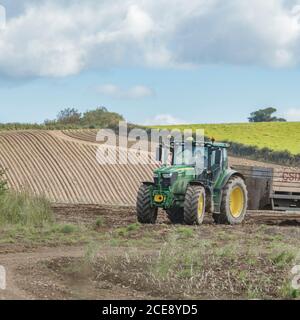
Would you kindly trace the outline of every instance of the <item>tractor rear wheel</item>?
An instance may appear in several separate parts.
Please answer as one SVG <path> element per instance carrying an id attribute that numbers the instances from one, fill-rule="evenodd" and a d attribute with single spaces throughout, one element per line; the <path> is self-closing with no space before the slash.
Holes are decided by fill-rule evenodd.
<path id="1" fill-rule="evenodd" d="M 223 193 L 221 204 L 221 213 L 213 215 L 215 222 L 219 224 L 229 224 L 233 225 L 242 223 L 245 217 L 247 209 L 248 196 L 247 192 L 247 188 L 244 181 L 241 177 L 237 176 L 233 176 L 228 182 L 225 187 Z"/>
<path id="2" fill-rule="evenodd" d="M 138 192 L 136 208 L 138 222 L 142 223 L 143 224 L 155 224 L 157 219 L 157 217 L 158 209 L 154 207 L 151 207 L 151 194 L 149 186 L 145 185 L 141 185 Z"/>
<path id="3" fill-rule="evenodd" d="M 184 221 L 184 209 L 179 207 L 174 207 L 176 208 L 171 208 L 166 210 L 168 217 L 171 222 L 171 223 L 176 224 L 182 224 Z"/>
<path id="4" fill-rule="evenodd" d="M 188 186 L 185 197 L 184 208 L 184 222 L 189 225 L 195 225 L 193 224 L 199 225 L 203 223 L 205 212 L 206 196 L 204 187 L 197 185 L 190 185 L 192 186 Z"/>

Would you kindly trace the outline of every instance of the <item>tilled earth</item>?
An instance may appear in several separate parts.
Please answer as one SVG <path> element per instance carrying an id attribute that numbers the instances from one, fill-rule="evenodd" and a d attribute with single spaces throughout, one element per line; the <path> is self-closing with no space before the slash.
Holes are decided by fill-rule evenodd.
<path id="1" fill-rule="evenodd" d="M 0 242 L 0 264 L 6 268 L 7 276 L 7 290 L 0 290 L 0 299 L 167 299 L 171 298 L 216 299 L 265 298 L 270 299 L 297 298 L 298 292 L 290 288 L 292 277 L 290 270 L 299 261 L 300 235 L 300 219 L 298 214 L 279 215 L 272 212 L 249 212 L 245 224 L 237 226 L 225 226 L 215 225 L 209 217 L 201 227 L 172 226 L 161 211 L 159 215 L 158 223 L 153 226 L 136 224 L 135 211 L 132 207 L 115 207 L 76 205 L 54 205 L 54 212 L 61 223 L 83 226 L 83 233 L 91 229 L 98 235 L 91 240 L 74 242 L 63 245 L 59 243 L 27 245 L 17 240 L 13 243 Z"/>

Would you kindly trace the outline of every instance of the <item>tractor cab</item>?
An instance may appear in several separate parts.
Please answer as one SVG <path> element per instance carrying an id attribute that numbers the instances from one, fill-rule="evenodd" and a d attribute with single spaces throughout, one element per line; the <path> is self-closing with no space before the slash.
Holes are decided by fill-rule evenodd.
<path id="1" fill-rule="evenodd" d="M 228 144 L 220 143 L 216 144 L 212 142 L 200 143 L 193 142 L 191 143 L 172 143 L 169 145 L 160 145 L 157 152 L 157 160 L 161 163 L 162 167 L 155 171 L 158 173 L 163 168 L 164 172 L 177 170 L 175 171 L 187 170 L 189 167 L 197 179 L 201 179 L 201 175 L 207 177 L 209 182 L 215 181 L 219 176 L 222 171 L 228 169 L 228 159 L 227 152 Z"/>

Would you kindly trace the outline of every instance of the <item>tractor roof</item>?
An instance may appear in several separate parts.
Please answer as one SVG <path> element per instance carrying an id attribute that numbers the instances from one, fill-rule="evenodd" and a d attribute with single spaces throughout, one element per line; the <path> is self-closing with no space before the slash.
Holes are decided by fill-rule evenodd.
<path id="1" fill-rule="evenodd" d="M 211 142 L 205 142 L 205 146 L 212 147 L 227 148 L 228 148 L 231 146 L 227 143 L 219 143 L 213 142 L 215 143 Z"/>
<path id="2" fill-rule="evenodd" d="M 214 148 L 212 147 L 223 148 L 228 148 L 231 146 L 227 143 L 222 143 L 209 141 L 205 141 L 207 142 L 204 142 L 204 146 L 207 147 Z M 173 145 L 174 147 L 174 143 L 175 145 L 179 145 L 181 144 L 183 145 L 188 142 L 180 142 L 178 143 L 174 142 L 176 143 L 172 142 L 172 140 L 170 144 L 171 146 Z M 192 141 L 193 145 L 200 145 L 201 143 L 200 144 L 195 142 L 196 141 Z"/>

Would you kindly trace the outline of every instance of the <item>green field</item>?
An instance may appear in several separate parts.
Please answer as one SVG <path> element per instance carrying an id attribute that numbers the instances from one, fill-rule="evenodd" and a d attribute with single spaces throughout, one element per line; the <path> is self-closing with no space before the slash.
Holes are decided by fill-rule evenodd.
<path id="1" fill-rule="evenodd" d="M 257 148 L 262 148 L 266 147 L 275 151 L 282 151 L 287 150 L 293 154 L 300 154 L 300 122 L 270 122 L 266 123 L 245 123 L 223 124 L 199 124 L 167 126 L 160 126 L 155 128 L 165 128 L 172 129 L 176 128 L 181 130 L 189 128 L 196 129 L 205 129 L 205 136 L 209 137 L 213 137 L 218 141 L 225 141 L 223 140 L 259 147 Z"/>

